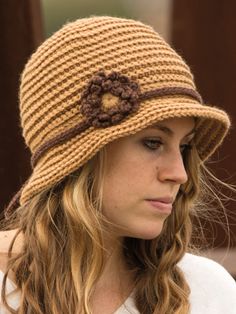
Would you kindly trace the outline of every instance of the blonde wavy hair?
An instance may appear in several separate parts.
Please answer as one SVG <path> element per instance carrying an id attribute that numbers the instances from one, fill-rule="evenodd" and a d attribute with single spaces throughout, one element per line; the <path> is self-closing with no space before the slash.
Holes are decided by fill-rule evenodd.
<path id="1" fill-rule="evenodd" d="M 11 225 L 18 228 L 18 232 L 12 242 L 9 252 L 8 268 L 5 274 L 2 291 L 2 299 L 10 313 L 26 314 L 66 314 L 70 313 L 91 314 L 90 299 L 94 285 L 101 274 L 104 266 L 104 247 L 103 238 L 105 217 L 103 217 L 101 208 L 102 198 L 103 175 L 106 164 L 106 151 L 104 147 L 97 155 L 74 173 L 70 175 L 57 185 L 35 196 L 27 206 L 19 207 L 10 221 Z M 135 273 L 135 303 L 141 314 L 174 313 L 188 314 L 190 309 L 189 299 L 190 289 L 181 270 L 177 264 L 187 251 L 196 251 L 196 247 L 192 243 L 194 232 L 192 220 L 204 212 L 203 205 L 208 202 L 210 194 L 217 197 L 212 187 L 205 179 L 206 173 L 216 180 L 210 173 L 201 161 L 194 146 L 184 158 L 185 165 L 189 180 L 181 187 L 175 202 L 175 211 L 166 219 L 161 234 L 153 240 L 147 240 L 131 238 L 125 238 L 123 245 L 123 254 L 129 269 Z M 13 271 L 15 275 L 15 283 L 21 295 L 19 310 L 15 311 L 7 304 L 6 287 L 6 281 L 9 271 Z M 17 256 L 11 257 L 11 251 L 15 240 L 21 232 L 24 236 L 24 243 L 21 251 Z"/>

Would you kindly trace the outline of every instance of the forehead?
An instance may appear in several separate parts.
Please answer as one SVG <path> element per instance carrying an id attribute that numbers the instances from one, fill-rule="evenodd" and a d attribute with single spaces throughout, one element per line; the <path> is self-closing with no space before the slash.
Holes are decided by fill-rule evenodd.
<path id="1" fill-rule="evenodd" d="M 147 127 L 146 129 L 156 129 L 165 133 L 170 136 L 174 135 L 176 133 L 182 133 L 185 135 L 195 134 L 195 119 L 192 117 L 182 117 L 180 118 L 171 118 L 161 121 L 155 123 Z"/>

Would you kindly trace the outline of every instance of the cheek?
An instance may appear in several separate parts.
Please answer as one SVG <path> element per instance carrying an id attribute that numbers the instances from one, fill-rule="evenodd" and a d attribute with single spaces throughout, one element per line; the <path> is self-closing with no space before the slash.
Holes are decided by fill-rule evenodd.
<path id="1" fill-rule="evenodd" d="M 127 209 L 135 205 L 135 203 L 142 195 L 144 184 L 144 178 L 140 174 L 140 173 L 135 166 L 134 162 L 130 163 L 126 161 L 126 163 L 116 163 L 116 166 L 110 167 L 109 168 L 104 177 L 103 194 L 103 210 L 105 215 L 109 217 L 111 213 L 118 213 Z"/>

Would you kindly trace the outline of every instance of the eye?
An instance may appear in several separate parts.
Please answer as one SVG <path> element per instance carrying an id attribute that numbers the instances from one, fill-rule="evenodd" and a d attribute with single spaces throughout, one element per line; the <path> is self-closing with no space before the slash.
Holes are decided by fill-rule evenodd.
<path id="1" fill-rule="evenodd" d="M 159 139 L 149 138 L 151 139 L 144 139 L 143 141 L 143 145 L 149 149 L 151 150 L 155 150 L 159 148 L 163 145 L 163 142 Z"/>

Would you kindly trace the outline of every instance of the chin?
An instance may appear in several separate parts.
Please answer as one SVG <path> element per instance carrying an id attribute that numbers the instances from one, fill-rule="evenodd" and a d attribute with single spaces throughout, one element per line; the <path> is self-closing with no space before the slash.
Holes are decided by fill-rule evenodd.
<path id="1" fill-rule="evenodd" d="M 127 236 L 131 237 L 146 240 L 152 240 L 158 237 L 160 234 L 162 230 L 162 225 L 155 228 L 151 227 L 153 228 L 148 227 L 144 229 L 146 230 L 133 230 L 133 233 L 129 232 L 129 235 Z"/>

